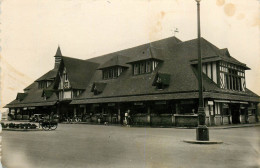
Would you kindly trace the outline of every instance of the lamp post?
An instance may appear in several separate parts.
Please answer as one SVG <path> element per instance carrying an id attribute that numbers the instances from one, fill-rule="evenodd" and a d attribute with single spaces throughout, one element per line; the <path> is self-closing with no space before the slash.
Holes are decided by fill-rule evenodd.
<path id="1" fill-rule="evenodd" d="M 202 71 L 201 52 L 201 41 L 200 22 L 200 1 L 202 0 L 195 0 L 197 3 L 197 14 L 198 38 L 197 42 L 198 56 L 198 76 L 199 94 L 199 98 L 198 117 L 198 126 L 196 129 L 196 140 L 199 141 L 209 141 L 209 132 L 207 127 L 205 124 L 205 112 L 204 107 L 203 90 Z"/>

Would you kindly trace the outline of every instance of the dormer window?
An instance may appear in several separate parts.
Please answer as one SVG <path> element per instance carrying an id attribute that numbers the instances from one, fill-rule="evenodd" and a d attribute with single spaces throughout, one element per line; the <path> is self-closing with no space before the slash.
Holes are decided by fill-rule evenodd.
<path id="1" fill-rule="evenodd" d="M 158 66 L 159 62 L 155 60 L 143 60 L 145 61 L 141 61 L 133 63 L 133 74 L 136 75 L 150 73 Z"/>
<path id="2" fill-rule="evenodd" d="M 129 66 L 125 63 L 127 62 L 129 58 L 128 57 L 116 54 L 116 55 L 106 62 L 99 67 L 98 70 L 102 70 L 102 79 L 111 79 L 118 78 L 124 70 L 126 70 Z"/>
<path id="3" fill-rule="evenodd" d="M 18 93 L 16 99 L 16 100 L 20 101 L 24 100 L 24 99 L 27 95 L 27 93 Z"/>
<path id="4" fill-rule="evenodd" d="M 80 90 L 74 89 L 73 92 L 73 98 L 75 98 L 79 96 L 83 91 L 84 90 Z"/>
<path id="5" fill-rule="evenodd" d="M 153 82 L 153 86 L 156 86 L 156 89 L 161 90 L 169 86 L 170 82 L 170 75 L 165 73 L 157 73 L 155 77 Z"/>
<path id="6" fill-rule="evenodd" d="M 122 67 L 116 66 L 118 67 L 114 67 L 103 69 L 102 72 L 103 79 L 111 79 L 119 77 L 122 72 L 123 72 L 124 68 Z"/>
<path id="7" fill-rule="evenodd" d="M 44 89 L 42 93 L 42 96 L 44 100 L 46 100 L 52 96 L 54 92 L 53 90 L 46 90 Z"/>
<path id="8" fill-rule="evenodd" d="M 93 94 L 96 95 L 101 94 L 104 90 L 106 86 L 106 83 L 98 82 L 94 82 L 96 83 L 93 83 L 91 90 L 91 92 L 95 93 Z"/>
<path id="9" fill-rule="evenodd" d="M 38 88 L 41 89 L 48 88 L 52 83 L 52 81 L 39 81 L 38 84 Z"/>

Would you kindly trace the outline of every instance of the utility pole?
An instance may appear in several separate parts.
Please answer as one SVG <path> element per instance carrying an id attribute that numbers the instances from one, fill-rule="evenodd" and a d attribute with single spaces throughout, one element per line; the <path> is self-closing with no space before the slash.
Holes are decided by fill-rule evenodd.
<path id="1" fill-rule="evenodd" d="M 199 141 L 209 141 L 209 132 L 205 122 L 206 117 L 204 108 L 203 89 L 202 70 L 201 51 L 201 39 L 200 20 L 200 1 L 202 0 L 195 0 L 197 3 L 197 21 L 198 37 L 197 41 L 198 59 L 198 75 L 199 93 L 199 98 L 198 117 L 198 126 L 196 129 L 196 140 Z"/>

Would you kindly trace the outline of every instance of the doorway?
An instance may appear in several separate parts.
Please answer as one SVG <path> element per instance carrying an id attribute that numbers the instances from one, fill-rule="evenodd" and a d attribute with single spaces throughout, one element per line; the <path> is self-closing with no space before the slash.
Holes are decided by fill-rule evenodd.
<path id="1" fill-rule="evenodd" d="M 239 108 L 240 110 L 240 105 L 238 104 L 234 104 L 233 106 L 233 104 L 229 107 L 231 108 L 232 122 L 234 124 L 239 124 L 240 122 L 240 113 Z"/>

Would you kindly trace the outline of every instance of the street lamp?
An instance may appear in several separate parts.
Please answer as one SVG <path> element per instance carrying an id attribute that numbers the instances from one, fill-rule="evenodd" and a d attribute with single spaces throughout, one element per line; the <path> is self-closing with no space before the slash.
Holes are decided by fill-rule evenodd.
<path id="1" fill-rule="evenodd" d="M 200 22 L 200 1 L 202 0 L 195 0 L 197 3 L 197 14 L 198 38 L 197 42 L 198 56 L 198 75 L 199 93 L 199 98 L 198 117 L 198 126 L 196 129 L 196 140 L 199 141 L 209 141 L 209 132 L 207 127 L 205 123 L 205 112 L 204 107 L 203 90 L 202 71 L 201 52 L 201 41 Z"/>

